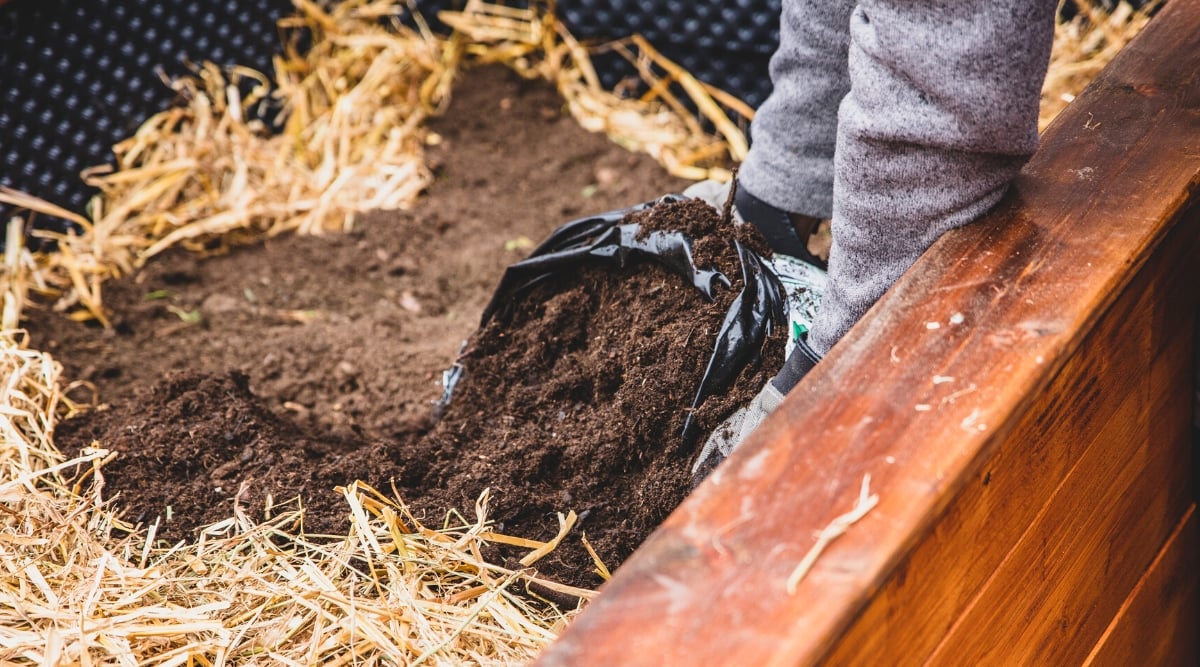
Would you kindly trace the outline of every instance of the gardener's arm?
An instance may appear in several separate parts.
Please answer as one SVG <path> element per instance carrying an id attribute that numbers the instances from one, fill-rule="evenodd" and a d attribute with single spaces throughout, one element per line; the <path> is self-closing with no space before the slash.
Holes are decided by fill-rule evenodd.
<path id="1" fill-rule="evenodd" d="M 1036 147 L 1038 102 L 1052 41 L 1055 3 L 1047 0 L 932 0 L 921 3 L 881 0 L 819 2 L 785 0 L 779 49 L 770 64 L 774 90 L 757 114 L 752 127 L 754 141 L 739 177 L 739 188 L 767 213 L 751 222 L 784 228 L 779 212 L 833 217 L 828 287 L 806 341 L 748 409 L 714 433 L 705 451 L 731 451 L 942 233 L 974 221 L 995 205 Z M 835 118 L 822 105 L 834 106 L 841 101 Z"/>
<path id="2" fill-rule="evenodd" d="M 811 334 L 812 345 L 820 354 L 828 350 L 932 243 L 945 232 L 978 219 L 997 202 L 1036 147 L 1038 103 L 1052 41 L 1055 3 L 1044 0 L 941 0 L 923 3 L 864 0 L 851 16 L 849 66 L 851 89 L 841 105 L 836 149 L 830 287 Z"/>

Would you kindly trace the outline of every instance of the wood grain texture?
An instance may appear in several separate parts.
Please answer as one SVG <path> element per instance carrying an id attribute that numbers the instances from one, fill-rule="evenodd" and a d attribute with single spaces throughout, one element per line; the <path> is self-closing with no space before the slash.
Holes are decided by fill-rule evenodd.
<path id="1" fill-rule="evenodd" d="M 1110 416 L 1094 409 L 1108 391 L 1086 387 L 1087 364 L 1105 364 L 1120 376 L 1128 359 L 1077 354 L 1093 331 L 1106 331 L 1102 318 L 1142 271 L 1195 197 L 1200 168 L 1200 0 L 1174 0 L 1047 131 L 1042 148 L 1020 176 L 1010 197 L 987 220 L 943 237 L 791 395 L 749 441 L 682 505 L 619 571 L 600 597 L 540 659 L 543 665 L 810 664 L 827 657 L 882 591 L 941 590 L 929 583 L 894 586 L 928 574 L 912 558 L 929 539 L 965 534 L 986 542 L 989 512 L 1023 512 L 1032 522 L 1092 441 L 1033 444 L 1023 453 L 1005 445 L 1017 434 L 1039 434 L 1038 425 L 1024 422 L 1032 409 L 1042 410 L 1045 428 L 1071 418 L 1072 405 L 1089 415 L 1080 432 L 1102 433 Z M 851 507 L 867 472 L 880 505 L 827 550 L 793 596 L 784 590 L 788 575 L 814 542 L 814 533 Z M 929 651 L 977 596 L 971 580 L 985 579 L 997 563 L 966 564 L 947 576 L 965 585 L 950 594 L 950 611 L 931 625 Z M 997 484 L 1012 470 L 1017 477 L 1008 496 L 978 492 L 976 511 L 946 523 L 985 479 Z M 1033 457 L 1024 470 L 1037 470 L 1038 456 L 1057 467 L 1027 489 L 1019 476 L 1021 457 Z M 903 599 L 878 611 L 896 628 L 915 615 Z M 1015 520 L 994 555 L 999 563 L 1028 528 Z M 1133 343 L 1146 351 L 1169 346 L 1171 334 L 1151 330 Z M 1145 396 L 1137 406 L 1115 403 L 1113 413 L 1153 406 Z M 1155 305 L 1135 310 L 1138 316 L 1167 317 Z M 1046 394 L 1081 381 L 1080 393 Z M 1200 286 L 1180 287 L 1190 299 Z"/>
<path id="2" fill-rule="evenodd" d="M 1124 398 L 1115 411 L 1105 414 L 1105 426 L 1059 486 L 1017 543 L 1008 552 L 932 656 L 929 665 L 987 664 L 1068 665 L 1082 662 L 1192 501 L 1190 448 L 1191 326 L 1174 338 L 1168 350 L 1156 357 L 1151 371 L 1132 378 L 1113 378 L 1098 389 L 1098 394 L 1116 394 Z M 1063 446 L 1077 434 L 1071 428 L 1045 440 L 1049 448 Z M 1100 352 L 1131 354 L 1128 346 Z M 998 516 L 996 521 L 1012 521 L 1011 516 Z M 1153 384 L 1158 379 L 1169 379 L 1169 384 Z"/>
<path id="3" fill-rule="evenodd" d="M 1133 665 L 1178 666 L 1185 667 L 1200 664 L 1200 569 L 1200 523 L 1192 505 L 1151 567 L 1141 579 L 1085 663 L 1091 667 L 1125 667 Z"/>
<path id="4" fill-rule="evenodd" d="M 1172 460 L 1155 462 L 1168 474 L 1143 491 L 1144 501 L 1166 506 L 1162 520 L 1171 526 L 1182 510 L 1189 482 L 1188 414 L 1191 298 L 1176 286 L 1200 281 L 1192 257 L 1200 250 L 1198 221 L 1178 226 L 1148 265 L 1160 271 L 1143 271 L 1104 316 L 1022 418 L 928 534 L 898 567 L 826 659 L 829 664 L 921 664 L 957 622 L 956 632 L 979 631 L 979 624 L 958 620 L 969 604 L 989 613 L 1012 612 L 1011 606 L 1037 600 L 1010 599 L 1005 607 L 994 596 L 1038 595 L 1048 580 L 1046 572 L 1061 563 L 1045 563 L 1043 542 L 1091 537 L 1094 547 L 1136 550 L 1147 563 L 1164 535 L 1110 545 L 1093 543 L 1113 527 L 1094 522 L 1115 520 L 1116 509 L 1126 503 L 1129 479 L 1113 497 L 1116 476 L 1136 472 L 1119 467 L 1135 465 L 1143 471 L 1152 452 Z M 1095 614 L 1063 614 L 1054 617 L 1068 619 L 1060 634 L 1080 631 L 1079 622 L 1096 623 Z M 1091 522 L 1092 535 L 1056 535 L 1054 529 L 1072 521 L 1077 510 L 1080 526 L 1064 526 L 1075 533 Z M 981 602 L 977 590 L 1005 581 L 1000 571 L 1008 571 L 1008 581 Z M 1095 581 L 1079 591 L 1090 606 L 1096 586 L 1119 583 Z M 1036 604 L 1022 613 L 1036 617 L 1050 613 Z M 1100 556 L 1073 544 L 1075 558 Z M 997 628 L 977 634 L 979 641 L 1002 634 Z M 1133 581 L 1128 579 L 1115 594 L 1122 597 Z M 1151 432 L 1151 428 L 1170 429 L 1169 438 Z M 1025 553 L 1012 553 L 1019 539 L 1025 543 Z M 1161 336 L 1165 330 L 1176 332 L 1169 342 Z M 1043 522 L 1040 532 L 1029 527 L 1036 521 Z M 1107 555 L 1099 561 L 1109 570 Z"/>

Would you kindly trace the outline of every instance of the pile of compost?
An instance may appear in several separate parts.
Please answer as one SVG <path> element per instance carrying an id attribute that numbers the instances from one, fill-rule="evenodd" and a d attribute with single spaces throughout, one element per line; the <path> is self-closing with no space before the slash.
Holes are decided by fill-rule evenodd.
<path id="1" fill-rule="evenodd" d="M 417 210 L 369 219 L 355 235 L 316 239 L 281 239 L 205 261 L 175 253 L 105 292 L 117 322 L 111 333 L 82 327 L 46 311 L 32 314 L 33 341 L 62 359 L 70 376 L 94 382 L 106 406 L 60 424 L 55 442 L 70 453 L 97 441 L 120 455 L 103 468 L 104 490 L 128 520 L 145 525 L 158 518 L 160 538 L 190 539 L 198 527 L 230 516 L 234 499 L 258 518 L 300 496 L 308 534 L 345 534 L 348 508 L 333 488 L 359 479 L 390 495 L 393 490 L 427 523 L 439 526 L 450 509 L 470 516 L 479 493 L 490 488 L 490 515 L 500 533 L 545 540 L 558 532 L 557 512 L 576 511 L 580 521 L 559 549 L 536 565 L 544 576 L 589 587 L 600 582 L 579 537 L 584 534 L 610 568 L 619 564 L 691 490 L 691 464 L 704 435 L 688 443 L 680 435 L 721 324 L 742 283 L 732 230 L 712 208 L 696 200 L 662 204 L 634 216 L 647 228 L 684 230 L 695 241 L 696 265 L 720 269 L 732 282 L 710 301 L 685 278 L 645 259 L 619 267 L 586 264 L 515 299 L 480 330 L 474 327 L 504 267 L 566 217 L 645 199 L 679 185 L 562 117 L 552 92 L 495 69 L 472 73 L 452 111 L 435 128 L 444 139 L 436 155 L 441 178 Z M 730 390 L 707 400 L 694 418 L 705 432 L 751 398 L 783 360 L 783 330 L 778 330 Z M 448 407 L 434 420 L 441 370 L 458 360 L 465 370 Z M 513 548 L 492 555 L 503 560 L 522 555 Z"/>

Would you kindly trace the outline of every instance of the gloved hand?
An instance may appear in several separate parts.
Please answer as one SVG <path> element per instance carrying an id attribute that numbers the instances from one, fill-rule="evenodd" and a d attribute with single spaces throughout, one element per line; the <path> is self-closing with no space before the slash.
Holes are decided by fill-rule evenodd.
<path id="1" fill-rule="evenodd" d="M 825 262 L 809 250 L 810 237 L 820 223 L 818 219 L 781 210 L 762 201 L 735 182 L 723 183 L 707 179 L 694 184 L 684 191 L 684 196 L 700 199 L 722 211 L 733 189 L 734 193 L 733 220 L 739 224 L 749 221 L 762 233 L 775 253 L 792 256 L 824 270 Z M 820 361 L 820 356 L 808 345 L 806 335 L 801 335 L 779 373 L 745 406 L 737 410 L 710 434 L 693 465 L 692 472 L 696 484 L 722 461 L 781 404 L 783 397 Z"/>
<path id="2" fill-rule="evenodd" d="M 779 209 L 757 198 L 738 183 L 734 195 L 733 220 L 738 223 L 749 222 L 757 228 L 774 252 L 797 258 L 823 269 L 827 263 L 810 250 L 810 239 L 817 231 L 822 221 L 818 218 Z M 734 182 L 723 183 L 711 179 L 695 183 L 683 191 L 684 196 L 703 200 L 719 211 L 723 210 Z"/>
<path id="3" fill-rule="evenodd" d="M 717 465 L 730 455 L 737 446 L 767 418 L 782 402 L 784 395 L 772 382 L 768 382 L 749 404 L 737 410 L 712 432 L 701 450 L 692 467 L 694 485 L 699 483 Z"/>
<path id="4" fill-rule="evenodd" d="M 730 455 L 781 403 L 785 395 L 800 382 L 807 373 L 820 361 L 821 357 L 809 346 L 806 336 L 801 336 L 778 374 L 768 382 L 749 404 L 735 412 L 711 433 L 692 467 L 693 480 L 696 485 L 718 464 Z"/>

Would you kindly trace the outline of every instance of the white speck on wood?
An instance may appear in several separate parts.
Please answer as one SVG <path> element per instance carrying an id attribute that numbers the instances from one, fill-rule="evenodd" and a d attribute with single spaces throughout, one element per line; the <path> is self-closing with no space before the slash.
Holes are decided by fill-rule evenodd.
<path id="1" fill-rule="evenodd" d="M 976 408 L 965 418 L 962 421 L 960 425 L 964 430 L 970 430 L 975 427 L 982 413 L 980 409 Z"/>

